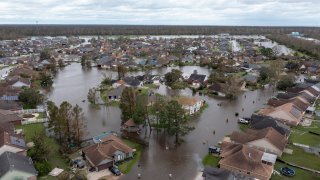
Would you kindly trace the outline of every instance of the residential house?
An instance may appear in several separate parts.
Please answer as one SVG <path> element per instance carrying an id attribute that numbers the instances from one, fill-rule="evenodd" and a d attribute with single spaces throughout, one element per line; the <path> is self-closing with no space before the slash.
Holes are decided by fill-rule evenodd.
<path id="1" fill-rule="evenodd" d="M 127 87 L 126 86 L 122 84 L 122 85 L 119 86 L 111 90 L 107 93 L 108 100 L 113 101 L 113 100 L 118 101 L 120 101 L 123 90 Z"/>
<path id="2" fill-rule="evenodd" d="M 18 101 L 18 97 L 20 92 L 21 92 L 21 89 L 20 88 L 16 88 L 9 86 L 1 86 L 0 89 L 0 100 L 7 101 Z"/>
<path id="3" fill-rule="evenodd" d="M 273 165 L 276 160 L 276 156 L 242 144 L 236 144 L 227 142 L 223 142 L 221 146 L 221 153 L 220 155 L 222 159 L 219 162 L 220 168 L 228 170 L 232 172 L 237 173 L 254 178 L 262 180 L 266 180 L 270 179 L 273 171 Z"/>
<path id="4" fill-rule="evenodd" d="M 113 60 L 112 59 L 110 56 L 104 56 L 98 60 L 97 63 L 97 67 L 99 68 L 110 69 L 112 65 Z"/>
<path id="5" fill-rule="evenodd" d="M 0 109 L 7 110 L 22 110 L 23 108 L 22 104 L 18 102 L 14 101 L 2 100 L 0 100 Z"/>
<path id="6" fill-rule="evenodd" d="M 266 128 L 258 130 L 248 129 L 245 133 L 241 132 L 234 131 L 231 135 L 230 138 L 231 142 L 241 144 L 245 144 L 251 147 L 261 150 L 261 151 L 277 155 L 280 158 L 282 154 L 286 144 L 288 140 L 286 136 L 284 136 L 278 132 L 278 131 L 271 127 L 266 127 Z"/>
<path id="7" fill-rule="evenodd" d="M 83 156 L 90 164 L 93 167 L 98 171 L 112 167 L 114 164 L 122 161 L 129 158 L 132 158 L 134 150 L 127 145 L 114 135 L 110 135 L 104 138 L 103 138 L 101 142 L 87 147 L 83 148 L 82 153 L 83 151 Z"/>
<path id="8" fill-rule="evenodd" d="M 241 174 L 230 171 L 225 169 L 220 168 L 208 167 L 208 166 L 204 168 L 202 176 L 204 180 L 239 180 L 237 179 L 246 180 L 254 180 L 254 178 L 246 176 L 246 175 Z"/>
<path id="9" fill-rule="evenodd" d="M 122 85 L 126 86 L 127 87 L 141 87 L 143 86 L 143 82 L 134 77 L 126 77 L 112 84 L 113 88 L 116 88 Z"/>
<path id="10" fill-rule="evenodd" d="M 258 113 L 259 114 L 272 117 L 278 120 L 284 122 L 282 123 L 287 124 L 291 126 L 297 126 L 300 122 L 304 114 L 304 112 L 300 110 L 297 106 L 290 102 L 285 104 L 284 104 L 275 108 L 271 107 L 272 108 L 265 108 L 261 109 Z"/>
<path id="11" fill-rule="evenodd" d="M 12 123 L 16 125 L 21 125 L 21 123 L 23 120 L 23 118 L 19 117 L 15 112 L 7 110 L 0 109 L 0 123 L 4 123 L 7 122 Z"/>
<path id="12" fill-rule="evenodd" d="M 212 94 L 217 94 L 218 96 L 225 97 L 226 95 L 223 91 L 223 85 L 219 83 L 215 83 L 210 86 L 208 88 Z"/>
<path id="13" fill-rule="evenodd" d="M 31 82 L 29 78 L 23 78 L 16 76 L 15 77 L 11 77 L 7 79 L 7 84 L 14 88 L 30 87 L 31 86 Z"/>
<path id="14" fill-rule="evenodd" d="M 136 132 L 140 131 L 140 129 L 138 125 L 132 120 L 134 119 L 130 119 L 124 123 L 121 128 L 121 130 L 129 132 Z"/>
<path id="15" fill-rule="evenodd" d="M 188 83 L 193 85 L 192 86 L 192 87 L 197 88 L 199 88 L 202 84 L 203 86 L 206 78 L 206 75 L 198 74 L 196 69 L 195 71 L 194 69 L 193 75 L 192 73 L 188 79 Z"/>
<path id="16" fill-rule="evenodd" d="M 177 99 L 178 102 L 186 112 L 188 115 L 192 115 L 199 111 L 202 106 L 203 106 L 205 102 L 202 100 L 200 100 L 194 97 L 190 97 L 182 96 Z"/>
<path id="17" fill-rule="evenodd" d="M 251 117 L 250 123 L 250 127 L 253 129 L 257 130 L 261 130 L 267 128 L 267 127 L 271 127 L 277 131 L 282 135 L 288 137 L 289 137 L 291 131 L 290 127 L 271 117 L 267 116 L 263 116 L 255 114 L 254 113 Z"/>
<path id="18" fill-rule="evenodd" d="M 27 149 L 25 141 L 21 136 L 11 134 L 8 132 L 6 131 L 11 131 L 11 129 L 7 130 L 2 128 L 0 130 L 0 155 L 4 153 L 4 152 L 8 152 L 17 153 L 25 156 L 26 154 Z"/>
<path id="19" fill-rule="evenodd" d="M 256 85 L 258 81 L 258 76 L 251 74 L 247 74 L 249 75 L 245 75 L 242 79 L 249 85 Z"/>
<path id="20" fill-rule="evenodd" d="M 36 180 L 37 178 L 38 173 L 34 167 L 32 159 L 29 157 L 10 152 L 4 152 L 0 157 L 0 179 L 9 180 L 13 179 L 32 180 Z"/>

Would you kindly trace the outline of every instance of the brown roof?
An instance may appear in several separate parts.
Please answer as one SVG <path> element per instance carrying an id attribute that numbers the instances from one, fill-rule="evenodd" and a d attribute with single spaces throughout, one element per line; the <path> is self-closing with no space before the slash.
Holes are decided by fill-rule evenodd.
<path id="1" fill-rule="evenodd" d="M 268 127 L 261 130 L 257 130 L 249 129 L 244 133 L 240 132 L 233 132 L 230 138 L 231 140 L 236 142 L 239 143 L 244 144 L 257 140 L 261 139 L 265 139 L 276 147 L 280 150 L 283 151 L 287 142 L 287 141 L 286 137 L 282 135 L 272 127 Z"/>
<path id="2" fill-rule="evenodd" d="M 0 109 L 0 123 L 7 122 L 21 121 L 24 119 L 20 117 L 15 113 L 15 112 L 7 110 Z"/>
<path id="3" fill-rule="evenodd" d="M 121 151 L 125 153 L 128 153 L 133 151 L 133 149 L 128 146 L 121 141 L 122 140 L 113 135 L 110 135 L 105 138 L 101 139 L 103 141 L 100 143 L 98 143 L 90 146 L 83 149 L 83 151 L 89 160 L 91 162 L 96 166 L 100 164 L 102 161 L 106 159 L 113 160 L 113 155 L 117 150 Z"/>
<path id="4" fill-rule="evenodd" d="M 130 119 L 124 123 L 124 125 L 129 127 L 136 126 L 136 123 L 132 120 L 134 119 Z"/>
<path id="5" fill-rule="evenodd" d="M 261 151 L 241 144 L 235 144 L 227 142 L 223 142 L 221 148 L 221 157 L 224 157 L 219 162 L 220 165 L 223 165 L 232 167 L 240 170 L 246 172 L 252 172 L 260 175 L 266 177 L 270 177 L 273 171 L 273 166 L 262 163 L 262 157 L 264 153 L 264 152 Z"/>
<path id="6" fill-rule="evenodd" d="M 315 96 L 318 96 L 320 93 L 312 87 L 308 87 L 310 88 L 305 89 Z"/>
<path id="7" fill-rule="evenodd" d="M 1 146 L 6 145 L 16 147 L 22 149 L 27 149 L 25 145 L 25 141 L 20 136 L 16 136 L 9 133 L 5 131 L 0 130 L 0 147 L 3 147 Z M 14 143 L 17 142 L 19 143 Z"/>
<path id="8" fill-rule="evenodd" d="M 182 96 L 177 99 L 177 100 L 179 104 L 184 105 L 192 105 L 196 104 L 198 100 L 197 99 L 193 97 Z"/>
<path id="9" fill-rule="evenodd" d="M 0 123 L 0 131 L 5 131 L 11 134 L 15 133 L 14 132 L 14 125 L 12 123 L 6 122 L 2 122 L 4 123 Z"/>

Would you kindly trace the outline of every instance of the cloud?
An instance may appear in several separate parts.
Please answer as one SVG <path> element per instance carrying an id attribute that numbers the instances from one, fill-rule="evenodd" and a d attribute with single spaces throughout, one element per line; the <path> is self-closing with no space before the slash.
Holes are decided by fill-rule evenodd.
<path id="1" fill-rule="evenodd" d="M 63 24 L 150 24 L 207 25 L 281 25 L 320 26 L 320 2 L 317 0 L 266 0 L 262 1 L 258 0 L 120 0 L 27 0 L 12 0 L 8 1 L 0 0 L 0 23 L 5 24 L 33 24 L 37 21 L 43 24 L 50 24 L 52 23 Z"/>

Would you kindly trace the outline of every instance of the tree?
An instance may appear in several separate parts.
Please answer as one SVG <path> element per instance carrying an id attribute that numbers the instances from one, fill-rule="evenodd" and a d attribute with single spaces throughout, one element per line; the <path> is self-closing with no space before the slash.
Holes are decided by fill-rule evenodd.
<path id="1" fill-rule="evenodd" d="M 5 52 L 1 50 L 0 51 L 0 58 L 6 57 L 5 56 Z"/>
<path id="2" fill-rule="evenodd" d="M 292 71 L 300 69 L 299 68 L 299 63 L 294 61 L 288 61 L 286 65 L 285 66 L 286 68 Z"/>
<path id="3" fill-rule="evenodd" d="M 81 141 L 86 134 L 87 134 L 85 122 L 84 124 L 84 115 L 82 111 L 82 108 L 77 105 L 72 109 L 72 118 L 73 116 L 72 123 L 73 136 L 73 140 L 77 145 L 79 148 L 81 145 Z"/>
<path id="4" fill-rule="evenodd" d="M 56 106 L 53 101 L 48 101 L 47 104 L 49 115 L 49 127 L 53 129 L 54 132 L 57 137 L 56 138 L 60 144 L 62 144 L 63 138 L 63 123 L 62 119 L 59 114 L 59 107 Z"/>
<path id="5" fill-rule="evenodd" d="M 136 93 L 133 87 L 127 87 L 123 90 L 120 102 L 120 108 L 122 111 L 122 116 L 124 120 L 129 120 L 127 119 L 133 118 L 134 112 L 136 108 Z"/>
<path id="6" fill-rule="evenodd" d="M 58 62 L 58 64 L 60 68 L 63 67 L 64 67 L 64 61 L 61 59 L 59 59 Z"/>
<path id="7" fill-rule="evenodd" d="M 289 75 L 282 77 L 278 83 L 277 84 L 277 89 L 279 90 L 283 90 L 283 91 L 287 89 L 288 88 L 293 87 L 295 83 L 294 82 L 294 77 Z"/>
<path id="8" fill-rule="evenodd" d="M 51 54 L 49 49 L 46 48 L 44 49 L 40 52 L 40 60 L 44 60 L 47 59 L 49 60 L 51 58 Z"/>
<path id="9" fill-rule="evenodd" d="M 185 112 L 181 105 L 177 102 L 177 101 L 173 100 L 166 105 L 166 109 L 165 111 L 166 115 L 166 119 L 163 120 L 166 121 L 167 121 L 167 127 L 166 125 L 167 131 L 170 135 L 175 135 L 176 143 L 180 142 L 179 141 L 180 136 L 186 135 L 187 133 L 193 129 L 193 128 L 186 125 L 187 119 L 187 115 L 186 117 Z"/>
<path id="10" fill-rule="evenodd" d="M 50 117 L 49 126 L 54 131 L 56 139 L 58 140 L 59 144 L 61 144 L 66 150 L 70 149 L 71 145 L 75 145 L 79 147 L 80 147 L 82 138 L 87 134 L 87 132 L 84 115 L 81 108 L 76 104 L 74 107 L 69 103 L 65 101 L 60 104 L 60 107 L 57 107 L 53 102 L 49 101 L 48 103 L 49 119 Z"/>
<path id="11" fill-rule="evenodd" d="M 179 81 L 180 79 L 181 77 L 182 79 L 182 72 L 180 70 L 172 69 L 172 71 L 165 74 L 165 81 L 166 85 L 171 86 L 175 83 Z"/>
<path id="12" fill-rule="evenodd" d="M 72 128 L 71 126 L 73 117 L 72 116 L 72 106 L 69 102 L 65 101 L 60 104 L 59 113 L 59 115 L 61 119 L 62 127 L 63 137 L 66 138 L 67 145 L 69 146 L 72 141 Z"/>
<path id="13" fill-rule="evenodd" d="M 49 144 L 47 144 L 45 140 L 46 136 L 44 131 L 40 131 L 42 132 L 38 132 L 34 133 L 34 134 L 31 139 L 34 144 L 34 147 L 30 150 L 29 154 L 34 161 L 39 162 L 43 162 L 47 161 L 48 158 L 51 151 L 50 148 Z"/>
<path id="14" fill-rule="evenodd" d="M 118 77 L 119 80 L 124 78 L 127 72 L 127 68 L 125 67 L 126 66 L 120 65 L 117 67 Z"/>
<path id="15" fill-rule="evenodd" d="M 82 56 L 81 59 L 81 65 L 84 66 L 86 65 L 86 61 L 89 59 L 88 54 L 87 56 L 86 54 Z"/>
<path id="16" fill-rule="evenodd" d="M 87 96 L 88 101 L 92 104 L 95 104 L 96 96 L 96 91 L 93 87 L 91 90 L 90 88 Z"/>
<path id="17" fill-rule="evenodd" d="M 239 93 L 240 91 L 239 84 L 239 80 L 235 77 L 228 77 L 226 81 L 225 88 L 225 93 L 227 98 L 231 99 L 235 99 Z"/>
<path id="18" fill-rule="evenodd" d="M 280 78 L 282 71 L 283 73 L 284 64 L 282 60 L 276 59 L 278 60 L 274 60 L 270 65 L 270 70 L 271 68 L 273 72 L 274 70 L 274 78 L 273 76 L 274 82 L 278 82 Z"/>
<path id="19" fill-rule="evenodd" d="M 44 98 L 42 94 L 40 94 L 40 92 L 34 89 L 30 88 L 25 88 L 27 89 L 23 89 L 23 90 L 19 95 L 18 99 L 23 103 L 24 107 L 25 108 L 29 108 L 33 109 L 37 107 L 36 106 L 42 103 Z"/>
<path id="20" fill-rule="evenodd" d="M 259 81 L 266 82 L 264 81 L 269 80 L 275 76 L 275 71 L 269 67 L 264 67 L 264 66 L 260 68 L 259 72 L 260 76 L 259 77 Z"/>
<path id="21" fill-rule="evenodd" d="M 45 72 L 41 72 L 40 75 L 40 77 L 39 78 L 41 87 L 48 88 L 46 87 L 51 87 L 53 83 L 53 79 L 51 75 L 51 74 Z"/>
<path id="22" fill-rule="evenodd" d="M 270 59 L 274 57 L 275 55 L 274 51 L 272 50 L 274 49 L 263 47 L 263 45 L 260 49 L 261 54 L 269 58 Z"/>

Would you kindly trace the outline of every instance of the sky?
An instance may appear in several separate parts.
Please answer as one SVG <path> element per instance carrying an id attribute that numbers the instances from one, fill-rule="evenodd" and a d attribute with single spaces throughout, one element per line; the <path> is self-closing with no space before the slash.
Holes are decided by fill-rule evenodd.
<path id="1" fill-rule="evenodd" d="M 263 26 L 320 26 L 320 0 L 0 0 L 0 24 L 103 24 L 118 24 L 141 25 L 228 25 Z"/>

